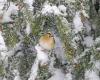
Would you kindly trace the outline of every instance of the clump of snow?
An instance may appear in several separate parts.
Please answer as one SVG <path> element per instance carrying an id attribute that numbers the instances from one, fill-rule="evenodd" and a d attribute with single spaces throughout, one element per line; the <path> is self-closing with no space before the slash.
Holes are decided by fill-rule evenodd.
<path id="1" fill-rule="evenodd" d="M 62 16 L 66 15 L 66 7 L 63 5 L 61 5 L 57 7 L 56 5 L 51 4 L 47 2 L 46 2 L 43 7 L 42 11 L 41 11 L 43 15 L 53 14 L 56 15 L 64 15 Z M 62 12 L 63 12 L 63 13 L 62 14 Z"/>
<path id="2" fill-rule="evenodd" d="M 89 16 L 86 12 L 85 10 L 82 10 L 83 15 L 87 18 L 89 18 Z"/>
<path id="3" fill-rule="evenodd" d="M 37 44 L 35 47 L 35 48 L 37 51 L 37 58 L 41 63 L 40 62 L 41 66 L 47 64 L 49 60 L 48 55 L 48 53 L 44 52 L 42 48 L 40 48 L 42 47 Z"/>
<path id="4" fill-rule="evenodd" d="M 20 76 L 19 75 L 19 71 L 17 70 L 13 70 L 14 76 L 15 74 L 14 80 L 21 80 Z"/>
<path id="5" fill-rule="evenodd" d="M 0 0 L 0 3 L 7 2 L 7 0 Z"/>
<path id="6" fill-rule="evenodd" d="M 53 11 L 55 15 L 57 15 L 61 14 L 61 13 L 57 7 L 58 6 L 53 5 L 52 8 Z"/>
<path id="7" fill-rule="evenodd" d="M 75 3 L 75 0 L 67 0 L 67 2 L 74 3 Z"/>
<path id="8" fill-rule="evenodd" d="M 2 35 L 2 32 L 0 30 L 0 51 L 6 51 L 7 49 L 7 47 L 6 47 L 4 39 Z"/>
<path id="9" fill-rule="evenodd" d="M 10 14 L 14 14 L 15 15 L 19 13 L 16 11 L 20 10 L 18 9 L 18 5 L 17 7 L 13 2 L 10 2 L 10 5 L 7 11 L 5 10 L 3 15 L 3 19 L 2 22 L 12 22 L 13 21 L 10 16 L 12 15 Z"/>
<path id="10" fill-rule="evenodd" d="M 74 28 L 75 33 L 77 33 L 81 31 L 82 31 L 83 27 L 83 23 L 81 22 L 80 13 L 81 12 L 76 12 L 76 14 L 73 20 Z"/>
<path id="11" fill-rule="evenodd" d="M 58 8 L 56 7 L 58 6 L 47 4 L 49 3 L 45 3 L 42 10 L 42 14 L 46 14 L 47 15 L 53 13 L 56 15 L 57 15 L 61 14 Z"/>
<path id="12" fill-rule="evenodd" d="M 91 47 L 95 44 L 94 43 L 93 37 L 89 36 L 88 36 L 84 38 L 84 40 L 83 44 L 87 46 L 85 47 Z"/>
<path id="13" fill-rule="evenodd" d="M 100 80 L 99 76 L 97 72 L 93 70 L 92 71 L 88 70 L 85 72 L 85 80 Z"/>
<path id="14" fill-rule="evenodd" d="M 5 78 L 3 78 L 3 80 L 8 80 Z"/>
<path id="15" fill-rule="evenodd" d="M 59 5 L 58 8 L 58 9 L 64 13 L 66 13 L 67 8 L 63 5 Z"/>
<path id="16" fill-rule="evenodd" d="M 28 4 L 29 8 L 29 10 L 33 11 L 33 5 L 32 7 L 34 0 L 24 0 L 24 3 Z"/>
<path id="17" fill-rule="evenodd" d="M 100 60 L 96 61 L 95 61 L 94 65 L 96 66 L 93 67 L 96 67 L 94 68 L 100 71 Z"/>
<path id="18" fill-rule="evenodd" d="M 13 54 L 14 56 L 14 51 L 12 50 L 9 51 L 5 50 L 6 51 L 1 51 L 1 55 L 0 58 L 4 63 L 5 66 L 8 66 L 8 58 L 12 56 Z"/>
<path id="19" fill-rule="evenodd" d="M 30 76 L 28 80 L 35 80 L 36 79 L 39 67 L 39 63 L 41 66 L 46 65 L 47 65 L 48 61 L 49 61 L 48 54 L 44 52 L 42 48 L 41 49 L 41 45 L 40 47 L 38 43 L 35 47 L 36 51 L 37 49 L 37 54 L 34 64 L 32 66 L 31 72 Z"/>
<path id="20" fill-rule="evenodd" d="M 72 80 L 72 74 L 71 73 L 67 73 L 65 77 L 67 77 L 63 80 Z"/>
<path id="21" fill-rule="evenodd" d="M 65 75 L 60 69 L 56 69 L 56 71 L 55 71 L 53 76 L 47 80 L 64 80 L 65 79 Z"/>
<path id="22" fill-rule="evenodd" d="M 0 14 L 2 10 L 4 6 L 4 5 L 7 1 L 8 0 L 0 0 Z"/>
<path id="23" fill-rule="evenodd" d="M 95 40 L 95 44 L 99 44 L 100 42 L 100 37 L 97 37 Z"/>
<path id="24" fill-rule="evenodd" d="M 100 47 L 99 47 L 95 49 L 98 51 L 100 51 Z"/>
<path id="25" fill-rule="evenodd" d="M 35 80 L 36 78 L 39 67 L 39 62 L 37 58 L 36 59 L 33 65 L 32 66 L 31 72 L 30 76 L 28 80 Z"/>
<path id="26" fill-rule="evenodd" d="M 31 28 L 29 23 L 27 21 L 27 26 L 26 27 L 25 32 L 28 36 L 31 32 Z"/>

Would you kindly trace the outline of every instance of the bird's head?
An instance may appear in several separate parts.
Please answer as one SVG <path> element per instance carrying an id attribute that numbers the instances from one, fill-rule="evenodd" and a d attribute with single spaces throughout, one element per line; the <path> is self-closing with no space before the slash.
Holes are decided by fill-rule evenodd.
<path id="1" fill-rule="evenodd" d="M 47 33 L 41 36 L 39 40 L 39 44 L 45 49 L 50 50 L 54 47 L 55 41 L 53 35 L 52 36 L 51 32 L 47 32 Z"/>

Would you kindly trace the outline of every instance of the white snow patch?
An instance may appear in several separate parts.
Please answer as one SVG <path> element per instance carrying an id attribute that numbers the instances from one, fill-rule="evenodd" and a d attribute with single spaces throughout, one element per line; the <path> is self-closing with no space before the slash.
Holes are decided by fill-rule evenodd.
<path id="1" fill-rule="evenodd" d="M 8 57 L 12 57 L 10 56 L 14 55 L 14 51 L 12 50 L 9 51 L 5 50 L 7 51 L 3 51 L 2 50 L 0 59 L 3 60 L 5 66 L 8 66 Z"/>
<path id="2" fill-rule="evenodd" d="M 60 11 L 63 11 L 61 12 L 66 13 L 67 8 L 63 5 L 59 5 L 58 7 Z"/>
<path id="3" fill-rule="evenodd" d="M 42 10 L 42 14 L 46 14 L 47 15 L 53 13 L 56 15 L 57 15 L 61 14 L 58 8 L 56 7 L 58 6 L 47 4 L 49 3 L 45 3 Z"/>
<path id="4" fill-rule="evenodd" d="M 66 13 L 66 7 L 64 5 L 61 5 L 58 7 L 56 5 L 50 4 L 48 2 L 44 3 L 44 5 L 42 11 L 41 11 L 43 15 L 54 14 L 54 15 L 61 15 L 64 16 L 68 14 Z M 61 11 L 63 11 L 61 12 Z M 62 12 L 64 12 L 62 13 Z"/>
<path id="5" fill-rule="evenodd" d="M 98 51 L 100 51 L 100 47 L 99 47 L 95 49 Z"/>
<path id="6" fill-rule="evenodd" d="M 84 40 L 83 44 L 87 45 L 85 46 L 87 47 L 91 47 L 95 44 L 94 43 L 93 37 L 89 36 L 85 37 Z"/>
<path id="7" fill-rule="evenodd" d="M 5 10 L 3 15 L 3 19 L 2 22 L 12 22 L 13 21 L 10 16 L 12 14 L 16 15 L 18 10 L 19 10 L 18 7 L 19 6 L 17 6 L 12 2 L 10 2 L 10 5 L 7 11 Z"/>
<path id="8" fill-rule="evenodd" d="M 35 48 L 37 51 L 37 55 L 34 63 L 32 67 L 30 76 L 28 80 L 35 80 L 37 76 L 37 73 L 39 68 L 39 64 L 42 66 L 47 64 L 49 60 L 48 55 L 48 54 L 43 51 L 43 50 L 39 45 L 38 43 L 35 47 Z"/>
<path id="9" fill-rule="evenodd" d="M 34 0 L 24 0 L 24 3 L 28 4 L 29 8 L 29 10 L 33 11 L 33 5 L 32 7 Z"/>
<path id="10" fill-rule="evenodd" d="M 100 71 L 100 60 L 99 60 L 95 62 L 94 61 L 95 68 Z"/>
<path id="11" fill-rule="evenodd" d="M 41 47 L 37 44 L 35 47 L 35 48 L 37 51 L 37 58 L 41 63 L 40 62 L 41 66 L 47 64 L 49 60 L 48 55 L 48 53 L 45 53 Z"/>
<path id="12" fill-rule="evenodd" d="M 74 0 L 67 0 L 67 2 L 73 3 L 77 1 Z"/>
<path id="13" fill-rule="evenodd" d="M 100 80 L 99 76 L 96 72 L 92 70 L 93 71 L 87 70 L 85 73 L 85 80 Z"/>
<path id="14" fill-rule="evenodd" d="M 34 64 L 32 66 L 31 72 L 30 76 L 28 80 L 35 80 L 36 79 L 39 67 L 39 62 L 37 58 L 36 57 Z"/>
<path id="15" fill-rule="evenodd" d="M 7 2 L 7 0 L 0 0 L 0 3 Z"/>
<path id="16" fill-rule="evenodd" d="M 7 47 L 6 47 L 4 39 L 2 35 L 2 32 L 0 30 L 0 51 L 6 51 L 7 49 Z"/>
<path id="17" fill-rule="evenodd" d="M 5 78 L 3 78 L 3 80 L 8 80 Z"/>
<path id="18" fill-rule="evenodd" d="M 89 16 L 86 12 L 85 10 L 82 10 L 83 15 L 87 18 L 89 18 Z"/>
<path id="19" fill-rule="evenodd" d="M 58 6 L 53 5 L 55 6 L 52 6 L 52 9 L 55 15 L 57 15 L 61 14 L 61 13 L 57 7 Z"/>
<path id="20" fill-rule="evenodd" d="M 54 75 L 50 78 L 47 80 L 64 80 L 65 76 L 65 75 L 60 69 L 56 69 L 56 72 L 55 70 Z"/>
<path id="21" fill-rule="evenodd" d="M 15 76 L 14 79 L 15 80 L 21 80 L 20 76 L 19 75 L 19 71 L 18 70 L 14 70 L 13 72 Z"/>
<path id="22" fill-rule="evenodd" d="M 27 21 L 27 25 L 25 31 L 28 36 L 31 32 L 31 28 L 29 23 Z"/>
<path id="23" fill-rule="evenodd" d="M 100 42 L 100 37 L 97 37 L 95 40 L 95 44 L 99 44 Z"/>
<path id="24" fill-rule="evenodd" d="M 5 3 L 8 1 L 6 0 L 0 0 L 0 13 L 1 13 Z"/>
<path id="25" fill-rule="evenodd" d="M 45 4 L 42 10 L 42 14 L 44 14 L 53 13 L 52 6 L 48 5 L 50 4 Z"/>
<path id="26" fill-rule="evenodd" d="M 71 73 L 67 73 L 65 77 L 67 77 L 63 80 L 72 80 L 72 74 Z"/>
<path id="27" fill-rule="evenodd" d="M 83 23 L 81 22 L 80 13 L 81 12 L 76 12 L 76 14 L 73 20 L 74 28 L 75 33 L 77 33 L 83 29 Z"/>

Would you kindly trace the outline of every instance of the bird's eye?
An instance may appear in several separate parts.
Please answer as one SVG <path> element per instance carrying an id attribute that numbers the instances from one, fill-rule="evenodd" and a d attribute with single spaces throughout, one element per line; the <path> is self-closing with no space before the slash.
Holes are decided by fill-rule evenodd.
<path id="1" fill-rule="evenodd" d="M 49 37 L 53 37 L 53 35 L 52 34 L 48 32 L 49 33 L 47 33 Z"/>
<path id="2" fill-rule="evenodd" d="M 49 37 L 54 37 L 51 35 L 49 35 Z"/>

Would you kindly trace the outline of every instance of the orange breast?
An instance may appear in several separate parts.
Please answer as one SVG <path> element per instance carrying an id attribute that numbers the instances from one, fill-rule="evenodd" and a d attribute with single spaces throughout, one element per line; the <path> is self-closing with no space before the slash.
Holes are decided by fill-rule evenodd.
<path id="1" fill-rule="evenodd" d="M 51 50 L 53 48 L 54 48 L 55 41 L 53 37 L 51 37 L 47 34 L 44 35 L 40 38 L 39 43 L 44 49 Z"/>

